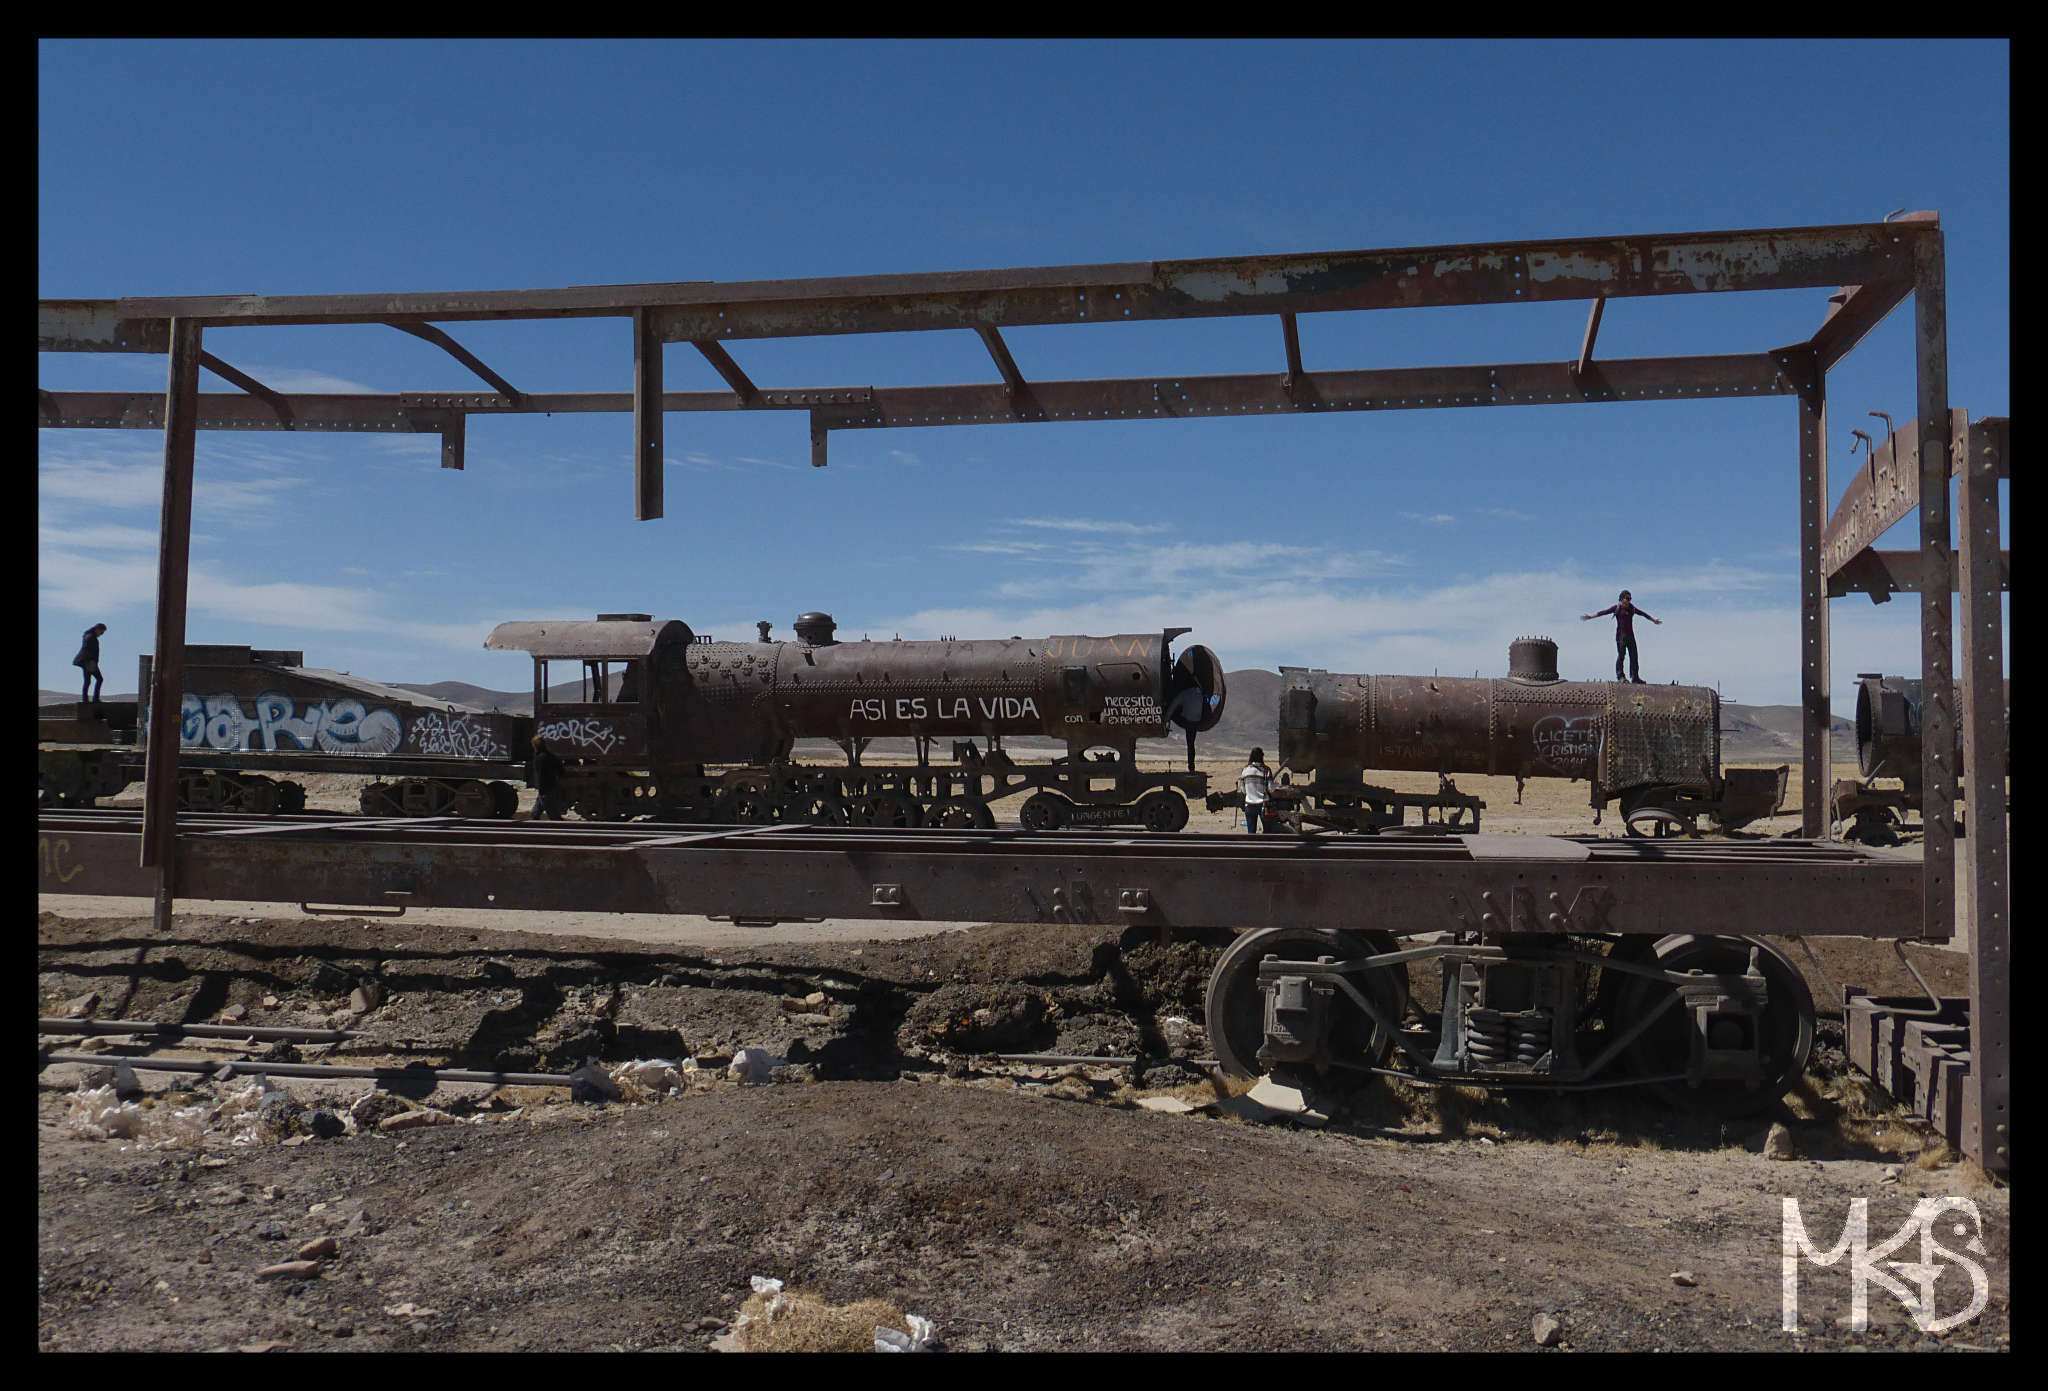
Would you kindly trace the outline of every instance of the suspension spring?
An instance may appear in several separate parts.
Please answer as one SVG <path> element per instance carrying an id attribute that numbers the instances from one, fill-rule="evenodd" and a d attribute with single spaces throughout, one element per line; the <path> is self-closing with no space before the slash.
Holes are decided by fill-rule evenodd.
<path id="1" fill-rule="evenodd" d="M 1534 1066 L 1551 1049 L 1552 1019 L 1550 1010 L 1540 1007 L 1503 1021 L 1507 1025 L 1514 1062 Z"/>
<path id="2" fill-rule="evenodd" d="M 1509 1046 L 1508 1023 L 1497 1010 L 1478 1006 L 1471 1006 L 1466 1009 L 1464 1017 L 1467 1058 L 1474 1067 L 1496 1067 L 1506 1058 Z"/>

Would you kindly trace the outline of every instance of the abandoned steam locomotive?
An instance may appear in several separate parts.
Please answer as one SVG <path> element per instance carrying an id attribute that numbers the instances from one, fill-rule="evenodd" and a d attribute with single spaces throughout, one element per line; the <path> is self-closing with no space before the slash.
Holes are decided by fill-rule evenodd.
<path id="1" fill-rule="evenodd" d="M 1222 666 L 1206 647 L 1170 648 L 1186 628 L 1108 637 L 1065 636 L 969 641 L 838 642 L 830 616 L 812 612 L 797 619 L 796 641 L 741 643 L 698 641 L 683 622 L 606 614 L 594 622 L 506 623 L 493 630 L 486 647 L 527 651 L 533 658 L 538 733 L 571 758 L 564 787 L 574 803 L 601 820 L 647 812 L 665 820 L 964 827 L 993 827 L 991 802 L 1030 790 L 1019 817 L 1029 827 L 1133 824 L 1164 833 L 1186 825 L 1186 795 L 1204 792 L 1207 778 L 1194 772 L 1141 772 L 1135 765 L 1136 741 L 1166 733 L 1168 704 L 1184 689 L 1201 694 L 1200 732 L 1220 720 L 1226 694 Z M 1048 762 L 1019 763 L 1001 748 L 1003 738 L 1036 735 L 1062 740 L 1066 754 Z M 911 738 L 917 759 L 912 766 L 864 765 L 862 755 L 873 739 Z M 822 767 L 790 761 L 800 738 L 826 738 L 841 747 L 846 765 Z M 548 695 L 563 666 L 577 672 L 574 701 Z M 934 740 L 952 739 L 950 763 L 932 759 Z"/>
<path id="2" fill-rule="evenodd" d="M 1450 775 L 1464 773 L 1514 776 L 1518 786 L 1527 778 L 1587 779 L 1596 810 L 1617 801 L 1626 826 L 1634 834 L 1661 835 L 1694 831 L 1701 814 L 1732 830 L 1775 811 L 1782 796 L 1788 769 L 1721 769 L 1719 696 L 1712 688 L 1562 681 L 1557 673 L 1557 644 L 1532 636 L 1511 643 L 1508 676 L 1495 679 L 1334 674 L 1314 669 L 1284 668 L 1278 720 L 1281 785 L 1273 789 L 1272 813 L 1296 828 L 1375 831 L 1402 826 L 1407 808 L 1419 808 L 1426 826 L 1459 831 L 1478 831 L 1482 800 L 1458 791 Z M 1435 772 L 1441 781 L 1436 793 L 1405 793 L 1367 783 L 1363 775 L 1373 770 Z M 1211 808 L 1231 803 L 1234 793 L 1211 795 Z M 1311 775 L 1305 786 L 1290 781 L 1299 774 Z"/>
<path id="3" fill-rule="evenodd" d="M 1200 693 L 1199 733 L 1222 717 L 1226 692 L 1221 663 L 1204 647 L 1171 648 L 1186 627 L 1151 634 L 972 641 L 837 643 L 829 615 L 802 615 L 796 641 L 732 643 L 699 640 L 684 623 L 625 613 L 587 622 L 505 623 L 491 633 L 487 648 L 526 651 L 534 661 L 534 716 L 489 711 L 306 666 L 301 652 L 198 646 L 188 649 L 181 729 L 180 805 L 199 809 L 289 813 L 304 808 L 304 787 L 277 772 L 376 772 L 360 803 L 371 816 L 512 816 L 531 738 L 540 735 L 566 761 L 563 792 L 587 819 L 993 827 L 992 802 L 1029 791 L 1019 815 L 1026 826 L 1131 825 L 1171 832 L 1187 823 L 1186 796 L 1206 790 L 1202 774 L 1137 769 L 1136 740 L 1166 733 L 1168 703 L 1185 689 Z M 107 705 L 96 718 L 87 711 L 40 721 L 40 789 L 45 804 L 86 805 L 143 777 L 142 738 L 135 705 Z M 1046 735 L 1065 744 L 1064 756 L 1029 764 L 1011 758 L 1003 739 Z M 797 739 L 830 739 L 846 753 L 844 768 L 793 763 Z M 863 764 L 862 754 L 876 738 L 911 739 L 914 765 Z M 932 756 L 938 740 L 952 740 L 950 762 Z"/>

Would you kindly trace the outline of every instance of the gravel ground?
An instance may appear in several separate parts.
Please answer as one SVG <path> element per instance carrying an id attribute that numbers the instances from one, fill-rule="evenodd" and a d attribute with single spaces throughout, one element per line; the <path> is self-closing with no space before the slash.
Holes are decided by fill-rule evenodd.
<path id="1" fill-rule="evenodd" d="M 711 945 L 419 923 L 184 915 L 164 940 L 146 917 L 42 917 L 39 926 L 39 1012 L 356 1029 L 346 1044 L 295 1046 L 302 1059 L 557 1071 L 594 1059 L 696 1058 L 675 1094 L 645 1101 L 571 1101 L 562 1089 L 473 1084 L 374 1092 L 369 1082 L 293 1082 L 251 1122 L 223 1122 L 188 1149 L 84 1137 L 69 1123 L 88 1065 L 45 1068 L 38 1093 L 38 1347 L 49 1350 L 700 1350 L 728 1345 L 752 1276 L 773 1277 L 837 1303 L 877 1298 L 934 1321 L 946 1350 L 1536 1350 L 1554 1322 L 1553 1350 L 1862 1348 L 2003 1350 L 2009 1342 L 2010 1195 L 1949 1155 L 1842 1070 L 1838 1034 L 1825 1029 L 1812 1074 L 1775 1114 L 1724 1126 L 1624 1095 L 1514 1101 L 1383 1083 L 1335 1104 L 1327 1127 L 1246 1119 L 1194 1068 L 995 1063 L 986 1052 L 1202 1057 L 1200 993 L 1218 943 L 1122 941 L 1103 929 L 982 926 L 905 939 Z M 1868 1199 L 1872 1243 L 1889 1236 L 1923 1196 L 1967 1196 L 1981 1211 L 1990 1299 L 1976 1320 L 1929 1337 L 1881 1287 L 1870 1291 L 1871 1329 L 1851 1331 L 1844 1267 L 1803 1267 L 1800 1335 L 1781 1331 L 1780 1202 L 1796 1197 L 1815 1240 L 1832 1245 L 1852 1199 Z M 236 1086 L 143 1072 L 142 1123 L 233 1103 Z M 1842 941 L 1821 948 L 1830 975 L 1892 993 L 1907 984 L 1887 948 Z M 765 1086 L 725 1081 L 725 1060 L 751 1046 L 782 1060 Z M 1959 989 L 1962 956 L 1914 949 L 1938 990 Z M 1935 1289 L 1944 1314 L 1968 1302 L 1967 1271 L 1948 1263 Z M 1168 1097 L 1205 1108 L 1171 1115 L 1140 1107 L 1142 1097 Z"/>

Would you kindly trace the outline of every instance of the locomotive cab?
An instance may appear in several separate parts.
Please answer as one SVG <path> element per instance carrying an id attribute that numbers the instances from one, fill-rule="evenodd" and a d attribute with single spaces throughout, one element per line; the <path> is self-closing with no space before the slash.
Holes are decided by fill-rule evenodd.
<path id="1" fill-rule="evenodd" d="M 638 768 L 663 762 L 664 749 L 680 735 L 689 680 L 684 655 L 694 638 L 687 624 L 674 620 L 657 622 L 644 614 L 601 615 L 595 622 L 517 622 L 498 625 L 485 642 L 486 649 L 527 651 L 534 661 L 534 732 L 568 762 Z"/>

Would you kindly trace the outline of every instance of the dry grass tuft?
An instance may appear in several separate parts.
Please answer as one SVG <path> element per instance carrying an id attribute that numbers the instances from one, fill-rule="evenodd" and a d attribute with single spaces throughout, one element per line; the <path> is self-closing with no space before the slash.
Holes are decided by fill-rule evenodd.
<path id="1" fill-rule="evenodd" d="M 876 1327 L 904 1330 L 910 1327 L 905 1312 L 887 1300 L 871 1299 L 836 1306 L 809 1292 L 784 1290 L 779 1295 L 780 1306 L 772 1318 L 767 1316 L 772 1297 L 756 1292 L 745 1301 L 735 1322 L 733 1341 L 738 1350 L 746 1352 L 873 1352 Z"/>

